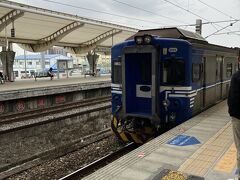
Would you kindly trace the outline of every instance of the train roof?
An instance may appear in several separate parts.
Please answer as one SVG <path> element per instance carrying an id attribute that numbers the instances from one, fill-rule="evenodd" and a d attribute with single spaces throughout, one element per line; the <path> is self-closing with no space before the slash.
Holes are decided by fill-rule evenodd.
<path id="1" fill-rule="evenodd" d="M 129 38 L 127 39 L 133 39 L 134 37 L 135 36 L 147 34 L 155 35 L 164 38 L 168 38 L 181 39 L 188 40 L 190 42 L 195 42 L 207 44 L 208 43 L 200 34 L 193 32 L 185 30 L 175 27 L 171 28 L 167 28 L 155 29 L 141 30 L 137 32 L 137 33 Z"/>
<path id="2" fill-rule="evenodd" d="M 237 48 L 226 47 L 218 45 L 208 43 L 208 41 L 203 37 L 200 34 L 193 32 L 181 29 L 182 28 L 173 27 L 171 28 L 166 28 L 154 29 L 140 30 L 134 35 L 127 39 L 128 40 L 132 39 L 136 36 L 140 36 L 146 34 L 148 34 L 161 37 L 164 38 L 183 39 L 188 41 L 194 45 L 195 46 L 201 48 L 206 48 L 214 50 L 220 50 L 229 52 L 233 52 L 233 51 L 240 55 L 240 48 L 235 47 Z"/>

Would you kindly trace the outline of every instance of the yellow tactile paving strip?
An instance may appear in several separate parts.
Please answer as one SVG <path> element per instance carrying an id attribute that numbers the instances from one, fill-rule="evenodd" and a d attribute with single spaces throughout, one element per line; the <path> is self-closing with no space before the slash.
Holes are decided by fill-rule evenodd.
<path id="1" fill-rule="evenodd" d="M 215 171 L 220 171 L 226 173 L 231 173 L 236 164 L 236 158 L 237 152 L 236 148 L 234 144 L 231 145 L 231 146 L 221 159 L 219 161 L 214 168 Z"/>
<path id="2" fill-rule="evenodd" d="M 161 180 L 187 180 L 187 179 L 182 173 L 175 171 L 170 171 L 167 175 L 162 178 Z"/>
<path id="3" fill-rule="evenodd" d="M 215 163 L 228 147 L 232 144 L 233 140 L 232 135 L 232 127 L 230 121 L 211 138 L 203 145 L 188 159 L 182 164 L 178 170 L 179 171 L 189 174 L 199 176 L 204 176 L 208 171 Z"/>

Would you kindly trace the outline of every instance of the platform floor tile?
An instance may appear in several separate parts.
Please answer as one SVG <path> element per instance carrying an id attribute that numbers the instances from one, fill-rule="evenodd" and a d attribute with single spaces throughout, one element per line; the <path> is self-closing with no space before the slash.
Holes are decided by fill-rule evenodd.
<path id="1" fill-rule="evenodd" d="M 203 177 L 226 150 L 233 141 L 231 134 L 232 129 L 230 121 L 211 138 L 203 145 L 191 156 L 190 156 L 188 160 L 183 163 L 178 170 L 185 173 L 192 174 L 197 176 L 201 176 Z"/>
<path id="2" fill-rule="evenodd" d="M 8 82 L 4 84 L 2 84 L 0 89 L 0 93 L 4 92 L 15 91 L 26 89 L 42 88 L 47 87 L 63 86 L 66 85 L 82 84 L 98 82 L 104 81 L 102 82 L 109 82 L 110 84 L 110 80 L 111 80 L 109 75 L 105 76 L 97 77 L 89 77 L 85 78 L 81 77 L 74 77 L 70 78 L 60 79 L 55 78 L 53 81 L 49 80 L 49 78 L 45 78 L 39 79 L 36 81 L 34 79 L 20 80 L 13 82 Z"/>
<path id="3" fill-rule="evenodd" d="M 148 171 L 145 169 L 132 167 L 131 169 L 128 169 L 128 171 L 124 171 L 119 174 L 118 175 L 118 176 L 112 178 L 112 180 L 144 180 L 148 178 L 152 175 L 152 172 Z"/>
<path id="4" fill-rule="evenodd" d="M 141 160 L 137 162 L 137 163 L 133 165 L 133 168 L 144 170 L 148 171 L 149 172 L 153 173 L 159 170 L 160 167 L 164 166 L 164 163 L 162 163 L 158 161 L 153 161 L 145 159 L 143 160 Z"/>
<path id="5" fill-rule="evenodd" d="M 155 179 L 160 172 L 165 169 L 182 173 L 189 179 L 193 178 L 201 179 L 222 180 L 223 178 L 232 177 L 232 173 L 234 170 L 235 162 L 226 164 L 226 162 L 231 161 L 235 158 L 234 153 L 236 154 L 233 144 L 232 128 L 231 126 L 230 117 L 226 115 L 227 113 L 227 108 L 226 101 L 224 101 L 175 128 L 154 139 L 133 151 L 85 178 L 83 179 L 113 179 L 117 180 L 128 179 L 130 180 L 135 179 L 141 180 L 142 179 Z M 186 135 L 193 136 L 199 140 L 201 144 L 195 144 L 187 146 L 178 146 L 166 143 L 179 135 Z M 226 175 L 226 171 L 231 172 Z M 141 154 L 144 156 L 137 156 Z"/>

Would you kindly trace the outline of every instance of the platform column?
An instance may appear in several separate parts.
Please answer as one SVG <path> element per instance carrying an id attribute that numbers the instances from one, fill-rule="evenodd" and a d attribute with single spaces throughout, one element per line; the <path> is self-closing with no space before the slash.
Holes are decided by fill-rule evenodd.
<path id="1" fill-rule="evenodd" d="M 90 70 L 91 72 L 96 74 L 97 73 L 96 69 L 97 71 L 97 64 L 99 56 L 100 55 L 98 55 L 94 52 L 88 52 L 87 56 L 86 56 L 88 60 L 90 68 Z"/>
<path id="2" fill-rule="evenodd" d="M 14 80 L 13 64 L 14 63 L 15 53 L 14 51 L 10 50 L 3 49 L 2 53 L 1 51 L 0 54 L 0 58 L 2 62 L 3 66 L 3 73 L 6 77 L 7 75 L 8 80 L 13 82 Z"/>

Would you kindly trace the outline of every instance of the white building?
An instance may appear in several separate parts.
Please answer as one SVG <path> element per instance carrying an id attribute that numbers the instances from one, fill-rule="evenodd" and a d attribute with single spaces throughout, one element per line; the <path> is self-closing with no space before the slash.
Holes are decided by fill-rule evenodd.
<path id="1" fill-rule="evenodd" d="M 51 67 L 54 69 L 56 69 L 57 65 L 57 60 L 63 59 L 72 61 L 73 59 L 69 57 L 60 54 L 56 54 L 44 55 L 44 61 L 42 61 L 42 59 L 41 54 L 35 54 L 31 55 L 26 55 L 26 61 L 24 55 L 16 56 L 15 59 L 13 67 L 14 69 L 15 77 L 18 78 L 24 78 L 26 77 L 25 73 L 25 69 L 26 69 L 27 77 L 31 77 L 35 72 L 46 71 Z"/>

